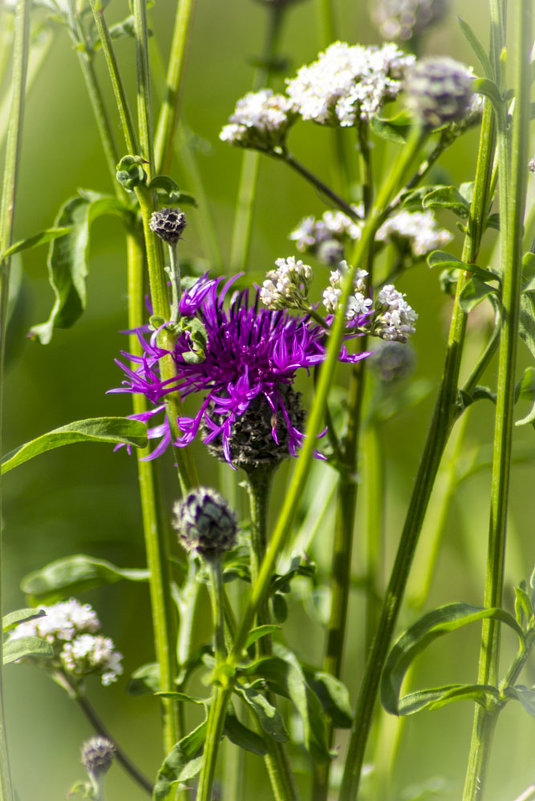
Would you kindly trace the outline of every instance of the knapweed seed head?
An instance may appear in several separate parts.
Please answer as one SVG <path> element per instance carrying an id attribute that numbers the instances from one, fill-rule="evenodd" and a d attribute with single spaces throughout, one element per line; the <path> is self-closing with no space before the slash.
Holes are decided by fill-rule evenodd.
<path id="1" fill-rule="evenodd" d="M 247 94 L 237 102 L 234 113 L 229 117 L 229 124 L 225 125 L 220 134 L 220 139 L 232 145 L 269 152 L 283 151 L 288 130 L 296 118 L 294 105 L 288 97 L 280 94 L 276 94 L 270 89 L 263 89 L 257 92 L 251 92 Z"/>
<path id="2" fill-rule="evenodd" d="M 267 308 L 274 310 L 286 308 L 301 308 L 307 298 L 312 276 L 312 270 L 310 266 L 293 257 L 285 258 L 280 258 L 275 261 L 276 269 L 268 272 L 260 290 L 260 299 Z"/>
<path id="3" fill-rule="evenodd" d="M 206 445 L 215 440 L 222 449 L 225 460 L 232 465 L 231 437 L 235 427 L 252 405 L 254 410 L 264 406 L 269 416 L 272 437 L 276 444 L 287 438 L 288 455 L 294 456 L 303 439 L 303 432 L 296 428 L 286 406 L 286 388 L 292 385 L 299 369 L 310 370 L 325 360 L 326 348 L 325 328 L 312 322 L 308 315 L 292 316 L 285 310 L 276 311 L 259 307 L 259 290 L 254 294 L 252 303 L 247 290 L 234 293 L 226 307 L 226 295 L 236 278 L 230 279 L 219 292 L 220 281 L 204 277 L 183 293 L 179 307 L 180 313 L 189 315 L 201 324 L 204 337 L 201 359 L 196 357 L 195 345 L 187 329 L 179 333 L 172 349 L 162 348 L 159 343 L 159 332 L 144 327 L 137 332 L 143 348 L 143 356 L 124 354 L 134 367 L 118 362 L 126 376 L 123 387 L 112 391 L 144 394 L 153 405 L 148 411 L 133 417 L 148 422 L 156 415 L 164 412 L 164 399 L 170 392 L 178 392 L 182 399 L 197 393 L 204 395 L 195 417 L 180 416 L 177 421 L 182 435 L 172 443 L 180 448 L 192 442 L 201 429 Z M 173 442 L 169 426 L 164 418 L 164 422 L 149 429 L 148 438 L 160 441 L 150 457 L 155 458 Z M 160 376 L 159 359 L 169 355 L 174 362 L 175 378 L 164 380 Z M 341 361 L 353 362 L 365 357 L 367 353 L 351 355 L 343 345 L 339 357 Z"/>
<path id="4" fill-rule="evenodd" d="M 110 768 L 117 750 L 115 745 L 107 738 L 100 736 L 96 736 L 87 740 L 82 744 L 81 753 L 81 762 L 88 774 L 96 778 L 106 773 Z"/>
<path id="5" fill-rule="evenodd" d="M 287 93 L 302 119 L 311 120 L 319 124 L 344 127 L 356 125 L 360 121 L 368 121 L 388 102 L 395 99 L 402 89 L 402 80 L 407 69 L 415 60 L 414 56 L 405 54 L 392 42 L 379 47 L 352 46 L 342 42 L 335 42 L 319 55 L 317 61 L 300 68 L 295 78 L 287 81 Z"/>
<path id="6" fill-rule="evenodd" d="M 474 95 L 472 86 L 474 78 L 466 66 L 448 57 L 431 57 L 420 60 L 408 70 L 405 83 L 406 101 L 407 106 L 423 126 L 434 129 L 450 123 L 461 123 L 471 111 Z"/>
<path id="7" fill-rule="evenodd" d="M 182 235 L 187 223 L 185 214 L 176 208 L 164 208 L 151 214 L 149 225 L 151 230 L 160 238 L 164 241 L 173 246 L 177 244 Z"/>
<path id="8" fill-rule="evenodd" d="M 116 681 L 123 671 L 121 663 L 122 656 L 115 648 L 112 640 L 97 633 L 102 626 L 90 604 L 80 604 L 75 598 L 49 606 L 40 606 L 46 615 L 19 624 L 10 634 L 10 639 L 31 636 L 41 637 L 53 646 L 54 656 L 42 663 L 45 667 L 63 672 L 76 681 L 80 681 L 90 674 L 97 675 L 104 686 Z M 33 656 L 30 661 L 40 661 Z"/>
<path id="9" fill-rule="evenodd" d="M 184 499 L 176 503 L 173 508 L 173 525 L 177 532 L 180 544 L 189 552 L 194 552 L 206 560 L 212 560 L 220 557 L 235 546 L 237 537 L 237 525 L 234 513 L 222 495 L 212 489 L 204 487 L 199 487 L 186 495 Z"/>
<path id="10" fill-rule="evenodd" d="M 441 20 L 447 12 L 450 4 L 450 0 L 372 0 L 371 5 L 372 17 L 384 39 L 389 40 L 401 40 L 406 41 L 422 34 L 432 25 Z"/>

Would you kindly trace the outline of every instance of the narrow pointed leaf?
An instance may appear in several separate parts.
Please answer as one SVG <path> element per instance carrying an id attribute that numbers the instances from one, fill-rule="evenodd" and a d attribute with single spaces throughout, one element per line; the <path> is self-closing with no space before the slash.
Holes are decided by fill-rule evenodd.
<path id="1" fill-rule="evenodd" d="M 381 684 L 381 697 L 383 705 L 388 712 L 398 715 L 402 713 L 401 687 L 407 670 L 416 657 L 433 641 L 470 623 L 487 619 L 493 619 L 504 623 L 514 630 L 523 644 L 524 640 L 523 632 L 513 617 L 504 610 L 496 608 L 487 609 L 462 603 L 453 603 L 434 610 L 425 615 L 405 632 L 398 640 L 389 654 L 383 673 Z M 439 691 L 435 688 L 430 692 Z"/>
<path id="2" fill-rule="evenodd" d="M 267 749 L 265 741 L 260 735 L 243 725 L 233 713 L 229 712 L 226 717 L 224 729 L 224 735 L 235 745 L 245 750 L 263 757 L 267 753 Z"/>
<path id="3" fill-rule="evenodd" d="M 25 608 L 14 611 L 3 616 L 2 621 L 2 629 L 5 634 L 8 631 L 19 624 L 38 617 L 42 617 L 45 615 L 45 611 L 30 607 L 29 608 Z"/>
<path id="4" fill-rule="evenodd" d="M 397 714 L 405 716 L 413 714 L 424 709 L 436 710 L 456 700 L 472 700 L 485 707 L 490 697 L 499 700 L 499 692 L 497 688 L 489 685 L 462 685 L 447 685 L 426 690 L 417 691 L 407 694 L 400 699 Z"/>
<path id="5" fill-rule="evenodd" d="M 255 628 L 249 632 L 244 648 L 246 650 L 259 639 L 274 633 L 280 630 L 280 626 L 271 624 L 265 624 Z"/>
<path id="6" fill-rule="evenodd" d="M 39 455 L 53 449 L 80 442 L 104 442 L 110 444 L 124 443 L 136 447 L 143 447 L 147 444 L 146 429 L 145 424 L 139 421 L 120 417 L 103 417 L 76 421 L 51 431 L 18 447 L 3 457 L 1 464 L 2 475 Z"/>
<path id="7" fill-rule="evenodd" d="M 262 693 L 252 687 L 246 687 L 242 688 L 236 688 L 236 692 L 242 699 L 253 711 L 261 727 L 266 733 L 270 737 L 277 742 L 286 742 L 289 738 L 289 736 L 280 713 L 265 697 Z"/>
<path id="8" fill-rule="evenodd" d="M 83 554 L 78 554 L 54 561 L 38 571 L 34 571 L 23 578 L 21 582 L 21 589 L 33 600 L 49 604 L 105 584 L 112 584 L 124 579 L 136 581 L 147 581 L 150 573 L 146 570 L 132 569 L 123 569 L 103 560 L 99 560 Z"/>
<path id="9" fill-rule="evenodd" d="M 305 676 L 308 684 L 316 694 L 321 704 L 324 711 L 332 721 L 335 727 L 340 728 L 350 728 L 352 724 L 353 716 L 348 688 L 341 681 L 330 674 L 319 671 L 313 671 L 305 668 Z"/>
<path id="10" fill-rule="evenodd" d="M 520 323 L 519 330 L 520 336 L 533 356 L 535 356 L 535 298 L 532 293 L 526 292 L 521 295 L 520 302 Z"/>
<path id="11" fill-rule="evenodd" d="M 54 228 L 46 229 L 24 240 L 19 241 L 10 246 L 0 257 L 0 261 L 22 251 L 34 248 L 55 239 L 66 236 L 73 230 L 69 227 L 60 227 Z"/>
<path id="12" fill-rule="evenodd" d="M 189 781 L 200 771 L 202 763 L 202 752 L 206 733 L 207 721 L 205 721 L 179 741 L 173 748 L 166 758 L 159 771 L 153 791 L 153 801 L 164 801 L 167 797 L 172 785 L 178 782 L 183 783 Z"/>
<path id="13" fill-rule="evenodd" d="M 523 685 L 515 685 L 517 686 L 507 688 L 507 695 L 519 701 L 525 710 L 533 717 L 535 717 L 535 688 L 530 688 Z"/>
<path id="14" fill-rule="evenodd" d="M 462 31 L 479 61 L 484 73 L 487 78 L 492 79 L 493 77 L 493 70 L 487 53 L 484 47 L 469 24 L 459 16 L 458 21 Z"/>
<path id="15" fill-rule="evenodd" d="M 53 657 L 53 650 L 52 645 L 42 638 L 34 636 L 28 636 L 6 641 L 3 646 L 3 665 L 7 664 L 23 658 L 31 658 L 48 659 Z"/>
<path id="16" fill-rule="evenodd" d="M 158 662 L 144 664 L 138 668 L 131 674 L 127 687 L 127 691 L 131 696 L 152 695 L 159 691 L 161 686 L 160 677 L 160 667 Z"/>

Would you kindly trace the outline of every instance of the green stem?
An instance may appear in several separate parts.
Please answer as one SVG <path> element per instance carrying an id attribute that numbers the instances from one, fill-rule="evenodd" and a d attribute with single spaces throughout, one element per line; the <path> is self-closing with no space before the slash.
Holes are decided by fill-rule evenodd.
<path id="1" fill-rule="evenodd" d="M 13 49 L 13 63 L 10 123 L 7 139 L 0 209 L 0 253 L 4 253 L 12 242 L 18 172 L 20 159 L 24 115 L 26 82 L 28 63 L 31 1 L 27 0 L 21 0 L 17 3 Z M 0 454 L 2 453 L 4 416 L 4 372 L 10 274 L 10 258 L 4 259 L 0 258 Z M 2 673 L 2 646 L 0 639 L 0 801 L 12 801 L 14 795 L 8 751 L 4 706 L 4 699 Z M 3 596 L 3 582 L 1 578 L 3 562 L 3 488 L 0 483 L 0 620 L 2 616 Z"/>
<path id="2" fill-rule="evenodd" d="M 501 607 L 502 601 L 513 428 L 514 424 L 515 378 L 520 309 L 523 220 L 526 201 L 528 148 L 529 144 L 529 110 L 530 94 L 529 63 L 531 28 L 531 0 L 519 0 L 515 5 L 517 37 L 515 75 L 515 107 L 510 152 L 507 131 L 499 124 L 498 135 L 500 157 L 499 178 L 500 209 L 506 212 L 502 230 L 503 298 L 504 317 L 500 339 L 491 492 L 487 571 L 484 602 L 486 606 Z M 492 739 L 498 711 L 480 708 L 475 711 L 472 739 L 463 801 L 479 801 L 483 796 Z M 495 685 L 498 678 L 500 645 L 499 626 L 486 624 L 482 628 L 482 633 L 478 682 Z"/>
<path id="3" fill-rule="evenodd" d="M 251 522 L 251 577 L 253 584 L 258 579 L 260 566 L 264 558 L 267 544 L 267 523 L 268 501 L 272 472 L 272 468 L 260 469 L 247 472 L 247 484 L 250 502 Z M 267 753 L 264 757 L 274 796 L 277 801 L 297 801 L 298 793 L 291 769 L 289 759 L 284 745 L 269 738 L 266 741 Z M 268 635 L 257 641 L 257 656 L 271 654 L 271 637 Z M 258 610 L 258 624 L 266 624 L 270 623 L 270 615 L 267 607 L 264 603 Z M 275 706 L 275 699 L 268 693 L 268 701 Z"/>
<path id="4" fill-rule="evenodd" d="M 193 0 L 179 0 L 176 15 L 168 67 L 166 85 L 166 93 L 159 116 L 155 138 L 155 169 L 157 174 L 168 172 L 171 164 L 178 121 L 180 92 L 185 54 L 192 14 Z"/>
<path id="5" fill-rule="evenodd" d="M 138 477 L 147 563 L 150 577 L 149 582 L 155 651 L 160 670 L 160 686 L 163 691 L 172 692 L 176 690 L 174 682 L 177 671 L 176 656 L 173 645 L 176 635 L 175 612 L 170 590 L 170 580 L 168 562 L 168 546 L 159 505 L 154 462 L 142 459 L 148 455 L 148 449 L 144 449 L 138 453 Z M 129 329 L 137 329 L 144 322 L 144 252 L 139 236 L 135 231 L 127 234 Z M 162 697 L 164 751 L 168 754 L 181 735 L 178 724 L 179 708 L 176 699 Z M 147 410 L 146 398 L 142 395 L 134 394 L 133 399 L 134 413 L 139 414 Z M 130 334 L 131 353 L 141 356 L 141 347 L 136 334 Z"/>
<path id="6" fill-rule="evenodd" d="M 469 277 L 465 272 L 459 277 L 452 315 L 443 375 L 433 416 L 426 441 L 384 602 L 373 647 L 370 653 L 358 698 L 354 722 L 351 732 L 339 800 L 352 801 L 357 796 L 366 747 L 372 723 L 381 674 L 391 643 L 416 547 L 439 464 L 455 417 L 458 380 L 465 333 L 466 317 L 459 306 L 459 296 Z M 478 251 L 483 224 L 488 207 L 488 193 L 494 149 L 494 131 L 491 112 L 487 108 L 483 121 L 471 214 L 471 221 L 463 249 L 463 261 L 473 264 Z"/>
<path id="7" fill-rule="evenodd" d="M 125 88 L 114 51 L 111 36 L 104 15 L 104 7 L 101 0 L 89 0 L 107 65 L 114 93 L 128 153 L 134 155 L 139 154 L 139 147 L 134 123 L 128 102 Z"/>
<path id="8" fill-rule="evenodd" d="M 260 152 L 253 150 L 245 150 L 242 157 L 236 212 L 231 243 L 230 268 L 232 273 L 246 271 L 251 239 L 253 217 L 260 163 Z M 254 92 L 270 84 L 271 64 L 275 58 L 282 30 L 282 24 L 287 7 L 274 4 L 268 4 L 266 9 L 269 15 L 264 47 L 261 59 L 262 65 L 255 73 L 254 82 Z"/>
<path id="9" fill-rule="evenodd" d="M 151 781 L 142 773 L 136 765 L 121 748 L 117 742 L 111 735 L 84 693 L 73 689 L 74 698 L 96 733 L 112 742 L 115 747 L 115 757 L 125 770 L 138 785 L 150 795 L 152 795 L 153 786 Z"/>
<path id="10" fill-rule="evenodd" d="M 212 795 L 219 744 L 223 733 L 226 715 L 226 711 L 234 686 L 230 683 L 226 687 L 214 686 L 213 698 L 208 717 L 202 767 L 196 795 L 196 801 L 212 801 Z"/>
<path id="11" fill-rule="evenodd" d="M 223 588 L 222 565 L 220 555 L 207 561 L 210 577 L 210 596 L 212 611 L 212 616 L 214 631 L 214 649 L 216 661 L 216 665 L 220 665 L 224 661 L 226 656 L 224 615 Z"/>
<path id="12" fill-rule="evenodd" d="M 335 24 L 332 0 L 317 0 L 318 21 L 320 46 L 325 47 L 335 41 Z"/>
<path id="13" fill-rule="evenodd" d="M 155 172 L 152 109 L 150 70 L 148 52 L 148 32 L 146 0 L 133 0 L 133 8 L 135 29 L 136 51 L 137 96 L 138 125 L 141 154 L 146 161 L 149 178 L 154 176 Z"/>
<path id="14" fill-rule="evenodd" d="M 297 172 L 316 188 L 320 193 L 324 195 L 336 206 L 346 214 L 353 220 L 360 222 L 361 218 L 349 204 L 306 167 L 302 164 L 289 152 L 285 151 L 282 152 L 269 154 L 281 160 Z"/>

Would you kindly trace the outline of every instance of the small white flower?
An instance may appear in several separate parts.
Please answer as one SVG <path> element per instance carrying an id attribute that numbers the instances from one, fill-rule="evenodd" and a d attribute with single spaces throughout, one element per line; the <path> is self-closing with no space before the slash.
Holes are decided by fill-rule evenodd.
<path id="1" fill-rule="evenodd" d="M 122 674 L 123 670 L 121 663 L 122 655 L 114 649 L 113 641 L 108 637 L 100 635 L 82 634 L 72 641 L 65 644 L 60 654 L 60 660 L 66 672 L 80 678 L 91 673 L 100 674 L 102 683 L 108 685 L 117 680 L 118 676 Z"/>
<path id="2" fill-rule="evenodd" d="M 15 639 L 27 636 L 38 636 L 52 643 L 59 640 L 69 641 L 82 632 L 96 632 L 101 626 L 96 614 L 89 604 L 82 605 L 75 598 L 49 606 L 40 607 L 46 614 L 41 617 L 19 624 L 10 634 L 10 639 Z"/>
<path id="3" fill-rule="evenodd" d="M 368 314 L 373 303 L 372 299 L 364 295 L 362 291 L 366 291 L 366 284 L 365 280 L 368 275 L 367 271 L 361 269 L 356 271 L 353 284 L 355 291 L 349 298 L 346 310 L 346 320 L 352 321 L 364 314 Z M 330 286 L 323 291 L 323 304 L 329 313 L 334 314 L 339 304 L 339 299 L 341 295 L 343 279 L 348 269 L 347 261 L 340 262 L 339 268 L 330 272 L 329 282 Z"/>
<path id="4" fill-rule="evenodd" d="M 285 95 L 276 94 L 270 89 L 263 89 L 257 92 L 251 92 L 247 94 L 237 102 L 234 113 L 229 119 L 229 124 L 224 126 L 220 134 L 220 139 L 232 145 L 269 151 L 282 146 L 288 129 L 294 118 L 293 104 Z"/>
<path id="5" fill-rule="evenodd" d="M 260 299 L 268 308 L 277 309 L 296 307 L 298 308 L 305 302 L 312 279 L 312 270 L 310 266 L 293 257 L 285 258 L 280 258 L 275 261 L 277 269 L 269 271 L 260 291 Z"/>
<path id="6" fill-rule="evenodd" d="M 385 285 L 378 293 L 375 304 L 376 315 L 373 320 L 372 333 L 381 338 L 390 341 L 406 342 L 408 337 L 415 332 L 414 324 L 418 318 L 417 314 L 405 300 L 405 295 L 397 291 L 393 285 Z"/>
<path id="7" fill-rule="evenodd" d="M 416 212 L 410 212 L 406 210 L 401 210 L 388 219 L 379 229 L 376 235 L 376 241 L 388 241 L 395 236 L 408 241 L 414 256 L 421 257 L 448 244 L 453 238 L 449 231 L 439 228 L 432 211 Z"/>
<path id="8" fill-rule="evenodd" d="M 377 47 L 351 46 L 346 43 L 336 42 L 319 55 L 318 60 L 300 69 L 294 79 L 287 81 L 287 92 L 304 120 L 311 120 L 323 125 L 353 126 L 360 120 L 369 121 L 387 101 L 395 99 L 401 90 L 401 80 L 407 67 L 415 61 L 414 56 L 405 54 L 392 43 Z"/>

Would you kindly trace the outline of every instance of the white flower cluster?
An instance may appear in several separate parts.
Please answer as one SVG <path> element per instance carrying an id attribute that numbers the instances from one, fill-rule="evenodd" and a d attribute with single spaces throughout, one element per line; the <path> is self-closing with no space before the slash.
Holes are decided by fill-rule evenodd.
<path id="1" fill-rule="evenodd" d="M 306 299 L 312 278 L 312 272 L 311 267 L 292 257 L 286 259 L 280 258 L 275 261 L 277 269 L 268 272 L 260 291 L 260 300 L 269 308 L 275 310 L 294 306 L 298 308 Z"/>
<path id="2" fill-rule="evenodd" d="M 287 93 L 304 120 L 310 120 L 323 125 L 353 126 L 360 120 L 370 120 L 386 102 L 395 99 L 401 90 L 405 71 L 415 60 L 415 56 L 404 54 L 394 43 L 388 43 L 379 48 L 336 42 L 328 47 L 326 51 L 319 54 L 318 60 L 300 69 L 295 78 L 287 81 Z"/>
<path id="3" fill-rule="evenodd" d="M 19 624 L 10 634 L 10 640 L 28 636 L 35 636 L 44 639 L 54 647 L 54 659 L 47 663 L 57 667 L 61 666 L 68 673 L 79 679 L 90 673 L 98 673 L 104 686 L 114 682 L 123 673 L 121 663 L 122 655 L 114 649 L 112 639 L 94 634 L 100 629 L 101 625 L 95 612 L 89 604 L 80 604 L 75 598 L 52 605 L 40 607 L 46 615 Z"/>
<path id="4" fill-rule="evenodd" d="M 453 238 L 449 231 L 439 228 L 432 211 L 412 212 L 401 210 L 395 214 L 380 227 L 376 235 L 376 240 L 385 242 L 394 237 L 408 240 L 413 254 L 418 257 L 422 257 L 434 250 L 447 245 Z"/>
<path id="5" fill-rule="evenodd" d="M 287 130 L 294 120 L 295 114 L 292 102 L 282 94 L 274 94 L 271 89 L 263 89 L 257 92 L 251 92 L 247 94 L 237 102 L 234 113 L 229 119 L 229 124 L 223 127 L 219 138 L 232 145 L 268 151 L 272 151 L 276 148 L 283 146 Z"/>
<path id="6" fill-rule="evenodd" d="M 372 333 L 384 340 L 391 341 L 406 342 L 409 335 L 415 332 L 414 324 L 418 318 L 417 314 L 405 300 L 405 295 L 396 290 L 393 285 L 389 284 L 382 287 L 377 296 L 375 304 L 375 314 L 372 327 Z"/>
<path id="7" fill-rule="evenodd" d="M 362 225 L 355 222 L 341 211 L 327 211 L 319 221 L 312 216 L 304 218 L 290 234 L 289 239 L 294 240 L 299 251 L 312 253 L 322 261 L 330 263 L 330 256 L 339 254 L 338 262 L 342 258 L 344 247 L 348 242 L 357 240 L 360 236 Z M 454 237 L 445 229 L 439 229 L 433 211 L 415 212 L 402 210 L 391 216 L 378 230 L 374 239 L 380 242 L 387 242 L 395 238 L 406 240 L 414 256 L 419 258 L 448 244 Z M 327 248 L 330 243 L 339 245 L 337 250 L 333 247 Z M 360 213 L 360 208 L 355 206 L 356 214 Z"/>
<path id="8" fill-rule="evenodd" d="M 349 298 L 346 311 L 346 320 L 351 321 L 358 320 L 358 318 L 369 313 L 371 307 L 373 302 L 371 298 L 365 296 L 366 286 L 366 279 L 369 273 L 364 270 L 357 270 L 355 274 L 353 286 L 354 291 Z M 325 289 L 322 296 L 323 304 L 330 314 L 335 314 L 342 291 L 342 285 L 345 273 L 347 269 L 347 264 L 344 260 L 340 265 L 340 269 L 331 271 L 329 281 L 330 286 Z"/>

